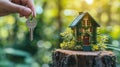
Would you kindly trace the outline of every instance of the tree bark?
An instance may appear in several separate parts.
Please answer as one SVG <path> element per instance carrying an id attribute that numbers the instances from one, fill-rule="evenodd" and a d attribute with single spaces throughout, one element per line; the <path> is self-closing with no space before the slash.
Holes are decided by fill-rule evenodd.
<path id="1" fill-rule="evenodd" d="M 53 67 L 116 67 L 116 58 L 113 52 L 109 51 L 100 51 L 90 52 L 80 51 L 76 51 L 66 50 L 58 49 L 54 51 L 53 54 Z"/>

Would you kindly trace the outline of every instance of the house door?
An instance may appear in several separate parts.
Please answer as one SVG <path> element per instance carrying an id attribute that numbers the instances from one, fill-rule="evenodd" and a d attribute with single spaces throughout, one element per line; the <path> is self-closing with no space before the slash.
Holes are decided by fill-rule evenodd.
<path id="1" fill-rule="evenodd" d="M 83 44 L 86 46 L 90 45 L 89 44 L 89 35 L 85 35 L 84 37 L 83 35 Z"/>

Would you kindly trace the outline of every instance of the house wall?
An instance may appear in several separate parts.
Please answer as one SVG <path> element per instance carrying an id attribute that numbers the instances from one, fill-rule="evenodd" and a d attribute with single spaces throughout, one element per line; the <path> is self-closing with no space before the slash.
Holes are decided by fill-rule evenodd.
<path id="1" fill-rule="evenodd" d="M 75 37 L 76 39 L 77 37 L 77 31 L 75 26 L 73 29 L 72 27 L 73 33 L 73 34 Z"/>
<path id="2" fill-rule="evenodd" d="M 93 44 L 96 44 L 97 40 L 96 39 L 97 35 L 96 31 L 97 32 L 96 28 L 98 27 L 94 26 L 93 30 L 93 34 L 92 38 Z"/>
<path id="3" fill-rule="evenodd" d="M 93 44 L 91 43 L 96 44 L 96 28 L 97 28 L 95 24 L 94 25 L 94 21 L 92 21 L 91 17 L 89 15 L 85 15 L 83 19 L 78 23 L 74 29 L 75 34 L 74 34 L 76 38 L 77 42 L 77 44 L 81 44 L 79 43 L 84 41 L 83 40 L 84 35 L 86 32 L 86 30 L 88 34 L 89 33 L 90 34 L 89 39 L 89 43 L 91 44 Z M 81 45 L 83 45 L 82 43 Z"/>

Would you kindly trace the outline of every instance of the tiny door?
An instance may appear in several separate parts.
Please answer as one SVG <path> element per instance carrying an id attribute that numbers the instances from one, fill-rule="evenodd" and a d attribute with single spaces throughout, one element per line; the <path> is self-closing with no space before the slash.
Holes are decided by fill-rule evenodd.
<path id="1" fill-rule="evenodd" d="M 84 37 L 83 35 L 83 45 L 88 46 L 89 46 L 89 35 L 85 35 Z"/>

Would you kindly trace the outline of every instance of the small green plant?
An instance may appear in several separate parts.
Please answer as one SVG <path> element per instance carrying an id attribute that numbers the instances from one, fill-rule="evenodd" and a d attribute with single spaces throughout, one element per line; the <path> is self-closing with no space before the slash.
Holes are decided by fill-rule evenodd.
<path id="1" fill-rule="evenodd" d="M 60 45 L 61 48 L 64 49 L 74 49 L 75 45 L 75 39 L 73 35 L 73 31 L 69 28 L 68 28 L 65 30 L 66 31 L 60 34 L 63 39 L 63 41 Z"/>
<path id="2" fill-rule="evenodd" d="M 106 41 L 107 42 L 109 38 L 107 35 L 103 35 L 100 33 L 101 29 L 99 28 L 97 28 L 97 44 L 93 44 L 92 46 L 92 50 L 94 51 L 105 50 L 107 47 Z"/>
<path id="3" fill-rule="evenodd" d="M 97 44 L 93 44 L 92 47 L 93 52 L 94 51 L 104 50 L 108 47 L 107 46 L 106 42 L 108 41 L 108 37 L 105 35 L 98 35 L 97 38 Z"/>

